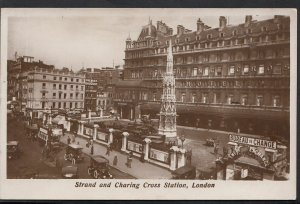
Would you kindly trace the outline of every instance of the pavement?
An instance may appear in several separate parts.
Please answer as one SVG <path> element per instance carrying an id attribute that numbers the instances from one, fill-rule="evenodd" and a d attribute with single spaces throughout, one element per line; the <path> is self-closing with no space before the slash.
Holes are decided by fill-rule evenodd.
<path id="1" fill-rule="evenodd" d="M 127 167 L 125 164 L 127 160 L 127 154 L 122 153 L 117 151 L 111 151 L 109 156 L 105 155 L 106 151 L 106 146 L 103 145 L 96 142 L 94 142 L 94 155 L 100 155 L 104 156 L 109 160 L 109 164 L 120 171 L 127 173 L 138 179 L 168 179 L 172 178 L 171 171 L 167 169 L 150 163 L 144 162 L 139 161 L 139 158 L 133 157 L 132 163 L 131 164 L 131 168 Z M 78 135 L 75 139 L 75 144 L 79 143 L 83 148 L 82 152 L 83 151 L 85 154 L 92 155 L 90 154 L 91 152 L 90 148 L 86 147 L 87 141 L 88 143 L 88 138 Z M 67 132 L 64 136 L 61 137 L 61 142 L 67 144 L 67 139 L 69 135 L 71 139 L 74 137 L 73 134 Z M 117 155 L 118 160 L 117 165 L 113 165 L 113 160 L 115 155 Z"/>

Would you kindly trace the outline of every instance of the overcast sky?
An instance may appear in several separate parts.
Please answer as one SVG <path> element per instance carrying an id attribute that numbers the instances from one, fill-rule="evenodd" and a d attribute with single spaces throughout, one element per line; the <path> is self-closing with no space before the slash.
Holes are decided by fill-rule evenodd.
<path id="1" fill-rule="evenodd" d="M 196 21 L 199 18 L 208 25 L 213 27 L 217 27 L 219 23 L 219 16 L 212 16 L 204 15 L 198 10 L 193 9 L 189 10 L 176 10 L 156 9 L 136 10 L 102 9 L 99 11 L 85 12 L 81 12 L 76 16 L 66 15 L 62 12 L 56 15 L 46 16 L 29 16 L 10 17 L 8 20 L 8 59 L 14 59 L 15 51 L 20 55 L 32 56 L 37 60 L 41 60 L 48 64 L 53 64 L 56 68 L 68 67 L 74 70 L 78 70 L 83 67 L 97 67 L 112 66 L 114 61 L 114 65 L 123 64 L 125 44 L 126 39 L 130 33 L 131 39 L 136 40 L 141 30 L 142 26 L 148 24 L 149 16 L 155 26 L 158 20 L 162 20 L 176 32 L 176 27 L 180 24 L 191 30 L 196 30 Z M 229 16 L 228 13 L 221 13 L 217 15 L 223 15 L 229 18 L 229 24 L 238 24 L 244 22 L 245 16 L 233 15 Z M 253 20 L 259 20 L 269 18 L 273 16 L 263 16 L 253 15 Z"/>

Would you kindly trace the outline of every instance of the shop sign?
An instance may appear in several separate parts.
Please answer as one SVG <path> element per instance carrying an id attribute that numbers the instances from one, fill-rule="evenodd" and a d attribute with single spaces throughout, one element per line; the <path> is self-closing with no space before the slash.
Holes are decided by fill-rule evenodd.
<path id="1" fill-rule="evenodd" d="M 93 136 L 93 129 L 85 127 L 84 128 L 84 134 L 89 136 Z"/>
<path id="2" fill-rule="evenodd" d="M 48 130 L 46 129 L 40 128 L 40 132 L 45 133 L 43 134 L 48 134 Z"/>
<path id="3" fill-rule="evenodd" d="M 269 166 L 269 162 L 266 156 L 260 151 L 256 148 L 254 147 L 250 147 L 249 150 L 249 152 L 256 156 L 256 157 L 260 158 L 262 162 L 265 167 Z"/>
<path id="4" fill-rule="evenodd" d="M 161 151 L 151 148 L 150 151 L 150 158 L 153 159 L 166 163 L 168 163 L 169 155 L 169 154 L 170 153 Z"/>
<path id="5" fill-rule="evenodd" d="M 229 141 L 231 142 L 240 143 L 238 144 L 243 144 L 251 146 L 264 147 L 262 148 L 276 149 L 276 142 L 274 141 L 267 140 L 255 138 L 248 137 L 237 135 L 230 134 L 229 137 Z"/>
<path id="6" fill-rule="evenodd" d="M 133 151 L 139 153 L 143 153 L 143 145 L 138 143 L 136 143 L 132 141 L 128 141 L 127 149 L 131 151 Z"/>

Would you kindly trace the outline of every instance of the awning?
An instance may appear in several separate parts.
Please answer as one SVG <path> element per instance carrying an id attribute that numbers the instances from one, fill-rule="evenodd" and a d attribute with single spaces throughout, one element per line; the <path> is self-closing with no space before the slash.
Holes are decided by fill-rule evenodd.
<path id="1" fill-rule="evenodd" d="M 57 115 L 52 121 L 52 123 L 59 124 L 64 124 L 65 122 L 65 116 Z"/>
<path id="2" fill-rule="evenodd" d="M 236 163 L 240 163 L 249 165 L 261 168 L 265 168 L 263 167 L 262 167 L 260 163 L 256 159 L 248 157 L 245 157 L 243 156 L 235 160 Z"/>

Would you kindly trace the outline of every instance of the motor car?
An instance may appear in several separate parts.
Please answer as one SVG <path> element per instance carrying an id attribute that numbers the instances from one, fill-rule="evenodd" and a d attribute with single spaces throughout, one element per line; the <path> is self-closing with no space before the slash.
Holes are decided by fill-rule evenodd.
<path id="1" fill-rule="evenodd" d="M 83 154 L 82 151 L 83 147 L 79 145 L 75 144 L 69 144 L 66 148 L 66 152 L 64 156 L 64 159 L 67 160 L 71 161 L 73 165 L 74 164 L 75 164 L 80 161 L 84 160 Z"/>
<path id="2" fill-rule="evenodd" d="M 62 177 L 68 179 L 74 179 L 78 178 L 78 167 L 75 165 L 66 165 L 68 166 L 64 166 L 62 169 Z"/>
<path id="3" fill-rule="evenodd" d="M 172 179 L 195 179 L 196 177 L 196 168 L 193 166 L 189 165 L 185 165 L 185 166 L 179 168 L 172 172 Z"/>
<path id="4" fill-rule="evenodd" d="M 20 157 L 21 155 L 21 151 L 19 146 L 19 142 L 17 141 L 9 141 L 7 144 L 7 158 L 10 159 L 16 159 Z"/>
<path id="5" fill-rule="evenodd" d="M 112 179 L 113 177 L 111 173 L 109 171 L 109 160 L 106 158 L 100 155 L 96 155 L 91 157 L 90 164 L 88 167 L 88 174 L 92 176 L 93 178 L 98 179 L 98 178 L 105 179 Z"/>
<path id="6" fill-rule="evenodd" d="M 209 138 L 211 139 L 206 139 L 206 145 L 209 146 L 213 147 L 216 141 L 214 140 L 216 139 L 213 139 Z"/>

